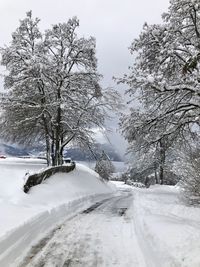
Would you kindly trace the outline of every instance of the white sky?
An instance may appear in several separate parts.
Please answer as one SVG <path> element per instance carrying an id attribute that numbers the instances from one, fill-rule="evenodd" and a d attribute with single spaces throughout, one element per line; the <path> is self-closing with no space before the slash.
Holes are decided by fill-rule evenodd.
<path id="1" fill-rule="evenodd" d="M 104 76 L 104 85 L 107 86 L 113 84 L 112 79 L 113 76 L 119 76 L 125 73 L 132 60 L 129 53 L 128 48 L 135 37 L 137 37 L 142 28 L 144 22 L 153 23 L 159 23 L 161 20 L 161 14 L 167 10 L 169 4 L 169 0 L 55 0 L 0 0 L 0 46 L 7 44 L 11 38 L 11 34 L 18 26 L 19 19 L 24 19 L 26 11 L 33 10 L 33 15 L 41 18 L 41 29 L 45 29 L 54 23 L 67 21 L 71 16 L 77 16 L 80 20 L 80 34 L 86 36 L 92 36 L 96 37 L 97 43 L 97 55 L 99 62 L 99 70 Z"/>
<path id="2" fill-rule="evenodd" d="M 40 25 L 43 30 L 58 22 L 65 22 L 70 18 L 74 16 L 78 17 L 80 21 L 80 27 L 79 32 L 86 37 L 93 36 L 97 39 L 97 56 L 99 64 L 99 72 L 104 75 L 103 86 L 116 86 L 112 79 L 113 76 L 120 77 L 128 71 L 128 67 L 133 60 L 129 52 L 128 48 L 133 40 L 138 36 L 145 21 L 150 24 L 161 22 L 161 14 L 167 11 L 169 4 L 169 0 L 55 0 L 0 0 L 0 46 L 8 44 L 11 39 L 11 33 L 19 26 L 19 19 L 24 19 L 26 11 L 33 10 L 33 16 L 39 17 L 41 21 Z M 3 88 L 2 80 L 0 80 L 0 90 Z M 117 124 L 114 121 L 113 125 Z"/>

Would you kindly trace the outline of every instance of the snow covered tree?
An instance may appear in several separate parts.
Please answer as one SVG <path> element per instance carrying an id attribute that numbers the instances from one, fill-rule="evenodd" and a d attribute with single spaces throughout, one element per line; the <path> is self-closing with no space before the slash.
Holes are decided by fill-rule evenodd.
<path id="1" fill-rule="evenodd" d="M 123 115 L 121 121 L 121 127 L 125 137 L 128 140 L 131 150 L 135 145 L 141 148 L 159 146 L 161 162 L 165 159 L 164 151 L 173 145 L 177 139 L 191 132 L 200 127 L 200 79 L 199 75 L 200 57 L 200 48 L 199 44 L 200 38 L 200 5 L 198 1 L 182 0 L 172 0 L 170 3 L 169 13 L 163 14 L 163 24 L 145 25 L 138 39 L 134 40 L 130 48 L 131 53 L 136 55 L 134 64 L 130 69 L 131 73 L 123 77 L 119 82 L 126 83 L 129 87 L 126 93 L 130 95 L 133 106 L 128 114 Z M 135 98 L 139 102 L 139 106 L 135 104 Z M 166 146 L 166 139 L 168 144 Z"/>
<path id="2" fill-rule="evenodd" d="M 95 171 L 105 180 L 109 180 L 109 179 L 114 172 L 115 170 L 115 168 L 112 162 L 103 150 L 102 153 L 100 157 L 96 162 Z"/>
<path id="3" fill-rule="evenodd" d="M 46 53 L 44 61 L 45 68 L 44 75 L 45 80 L 53 90 L 54 94 L 54 111 L 51 119 L 53 122 L 53 137 L 55 146 L 53 152 L 55 164 L 59 164 L 62 163 L 62 153 L 64 146 L 68 143 L 70 139 L 77 137 L 80 127 L 84 125 L 85 130 L 90 126 L 92 119 L 96 118 L 97 112 L 95 113 L 90 112 L 90 116 L 92 113 L 94 117 L 88 117 L 86 122 L 86 115 L 96 103 L 101 96 L 101 89 L 98 83 L 100 76 L 97 72 L 97 67 L 95 53 L 95 42 L 94 38 L 85 39 L 85 38 L 77 38 L 76 30 L 79 25 L 79 22 L 75 17 L 66 23 L 53 25 L 52 29 L 45 32 L 44 49 L 46 49 Z"/>
<path id="4" fill-rule="evenodd" d="M 13 141 L 24 143 L 42 140 L 46 140 L 46 151 L 48 161 L 50 164 L 50 157 L 53 165 L 57 165 L 62 164 L 63 151 L 65 146 L 72 141 L 82 145 L 91 146 L 93 139 L 93 129 L 97 127 L 103 128 L 104 120 L 108 110 L 117 106 L 118 95 L 112 90 L 103 90 L 99 84 L 101 77 L 97 71 L 97 60 L 95 54 L 95 39 L 91 37 L 87 39 L 82 37 L 78 37 L 76 32 L 79 25 L 78 18 L 72 18 L 66 23 L 61 23 L 54 25 L 43 34 L 40 32 L 38 27 L 39 19 L 32 19 L 32 12 L 28 12 L 26 18 L 20 21 L 20 27 L 13 33 L 11 44 L 7 47 L 1 49 L 2 59 L 2 65 L 6 67 L 7 71 L 5 78 L 5 87 L 7 91 L 2 98 L 1 105 L 3 109 L 1 120 L 4 129 L 1 134 L 3 137 Z"/>
<path id="5" fill-rule="evenodd" d="M 198 143 L 193 143 L 193 146 L 186 146 L 180 150 L 178 154 L 174 163 L 173 170 L 175 173 L 181 177 L 180 184 L 183 194 L 184 200 L 186 200 L 189 204 L 193 205 L 200 204 L 200 152 L 199 148 Z"/>
<path id="6" fill-rule="evenodd" d="M 1 102 L 1 106 L 3 111 L 1 115 L 1 134 L 4 139 L 13 141 L 19 143 L 31 143 L 46 139 L 46 146 L 49 147 L 49 132 L 45 109 L 46 105 L 48 104 L 44 85 L 41 74 L 41 69 L 40 60 L 42 52 L 39 44 L 42 42 L 42 35 L 38 27 L 39 19 L 32 19 L 32 13 L 28 11 L 26 18 L 20 21 L 20 25 L 12 35 L 12 41 L 10 46 L 1 49 L 1 56 L 2 54 L 1 64 L 6 67 L 7 71 L 4 80 L 4 85 L 7 90 L 7 92 L 2 95 Z"/>

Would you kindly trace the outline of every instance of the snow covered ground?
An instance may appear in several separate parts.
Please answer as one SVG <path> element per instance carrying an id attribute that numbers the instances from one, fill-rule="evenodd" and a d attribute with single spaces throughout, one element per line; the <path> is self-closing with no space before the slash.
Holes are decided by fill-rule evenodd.
<path id="1" fill-rule="evenodd" d="M 53 266 L 66 267 L 68 266 L 73 267 L 102 267 L 117 266 L 121 267 L 140 266 L 146 266 L 135 234 L 134 233 L 134 227 L 132 223 L 132 218 L 126 214 L 127 209 L 129 208 L 133 201 L 133 196 L 131 188 L 122 191 L 108 199 L 94 205 L 90 208 L 79 214 L 70 220 L 66 220 L 63 224 L 50 235 L 49 239 L 43 240 L 37 244 L 27 256 L 24 262 L 18 266 L 23 267 L 37 267 L 41 266 L 48 267 L 55 267 Z"/>
<path id="2" fill-rule="evenodd" d="M 35 267 L 40 266 L 92 266 L 103 267 L 108 266 L 126 267 L 200 267 L 200 208 L 187 206 L 181 201 L 179 187 L 161 186 L 153 186 L 148 189 L 133 188 L 117 181 L 109 185 L 103 183 L 99 180 L 98 175 L 87 167 L 79 164 L 74 172 L 67 174 L 57 174 L 42 184 L 32 188 L 29 194 L 23 193 L 22 189 L 24 182 L 23 178 L 27 170 L 35 171 L 44 167 L 43 162 L 35 160 L 4 159 L 0 161 L 0 211 L 1 215 L 0 226 L 0 267 L 18 267 L 18 263 L 27 255 L 28 264 Z M 102 204 L 86 213 L 82 213 L 95 203 Z M 28 254 L 30 247 L 34 245 L 32 253 L 37 255 Z M 62 258 L 63 263 L 56 265 L 55 260 L 58 264 Z M 25 266 L 29 266 L 25 260 Z"/>
<path id="3" fill-rule="evenodd" d="M 10 266 L 11 262 L 13 261 L 27 249 L 30 244 L 44 235 L 44 232 L 47 232 L 64 218 L 72 216 L 93 204 L 96 200 L 102 199 L 113 192 L 113 188 L 102 182 L 94 171 L 83 165 L 78 164 L 75 171 L 68 174 L 56 174 L 51 179 L 45 180 L 43 184 L 33 187 L 29 194 L 25 194 L 22 189 L 25 181 L 23 177 L 27 171 L 35 171 L 44 167 L 43 162 L 33 159 L 16 159 L 2 159 L 0 162 L 0 212 L 1 216 L 0 225 L 0 266 L 4 267 Z"/>
<path id="4" fill-rule="evenodd" d="M 146 189 L 138 189 L 134 190 L 134 196 L 133 207 L 130 211 L 134 220 L 136 234 L 148 267 L 200 267 L 200 208 L 190 207 L 181 202 L 180 197 L 179 188 L 168 186 L 153 186 L 152 188 Z"/>

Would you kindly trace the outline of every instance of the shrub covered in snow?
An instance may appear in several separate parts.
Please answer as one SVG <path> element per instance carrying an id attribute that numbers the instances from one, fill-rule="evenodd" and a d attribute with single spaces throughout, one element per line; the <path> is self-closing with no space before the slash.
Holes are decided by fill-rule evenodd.
<path id="1" fill-rule="evenodd" d="M 101 157 L 97 160 L 95 168 L 95 170 L 103 179 L 108 180 L 110 179 L 112 174 L 114 173 L 115 169 L 115 168 L 113 164 L 109 158 L 103 150 Z"/>
<path id="2" fill-rule="evenodd" d="M 124 174 L 123 172 L 122 179 L 125 183 L 130 185 L 134 184 L 138 184 L 138 183 L 146 186 L 147 187 L 148 187 L 153 184 L 155 184 L 155 174 L 152 172 L 154 171 L 153 168 L 148 168 L 140 170 L 138 168 L 134 168 L 130 167 Z"/>
<path id="3" fill-rule="evenodd" d="M 168 166 L 165 170 L 164 184 L 167 185 L 175 185 L 179 182 L 181 178 L 179 173 L 176 173 L 168 168 L 170 167 Z M 170 166 L 171 169 L 173 167 L 171 166 Z"/>
<path id="4" fill-rule="evenodd" d="M 135 182 L 132 180 L 128 179 L 126 182 L 126 184 L 134 187 L 144 188 L 145 186 L 143 183 L 139 182 Z"/>
<path id="5" fill-rule="evenodd" d="M 174 166 L 174 170 L 177 174 L 181 176 L 181 180 L 179 184 L 182 189 L 184 198 L 186 199 L 188 203 L 193 205 L 200 204 L 200 154 L 197 154 L 191 153 L 186 155 L 184 154 L 181 155 Z"/>
<path id="6" fill-rule="evenodd" d="M 124 177 L 124 173 L 122 172 L 116 172 L 111 175 L 111 180 L 114 181 L 125 181 Z"/>

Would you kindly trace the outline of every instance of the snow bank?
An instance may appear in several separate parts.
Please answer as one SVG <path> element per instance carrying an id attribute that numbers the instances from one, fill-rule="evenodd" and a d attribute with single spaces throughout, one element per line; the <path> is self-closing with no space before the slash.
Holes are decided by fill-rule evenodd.
<path id="1" fill-rule="evenodd" d="M 24 181 L 23 177 L 28 168 L 34 171 L 40 169 L 41 165 L 31 162 L 31 166 L 27 163 L 20 162 L 20 164 L 13 165 L 11 160 L 6 162 L 6 164 L 0 163 L 0 213 L 3 215 L 0 222 L 0 266 L 11 266 L 11 263 L 24 253 L 26 252 L 27 247 L 30 247 L 31 242 L 34 242 L 48 231 L 59 222 L 68 216 L 69 217 L 88 207 L 98 200 L 108 197 L 113 190 L 109 185 L 101 181 L 96 173 L 85 166 L 78 164 L 73 172 L 65 174 L 56 174 L 49 179 L 45 180 L 44 183 L 31 188 L 30 193 L 26 194 L 22 191 Z"/>
<path id="2" fill-rule="evenodd" d="M 148 267 L 167 267 L 171 266 L 188 267 L 200 267 L 200 208 L 195 208 L 187 206 L 180 202 L 178 188 L 169 186 L 155 186 L 149 189 L 135 189 L 133 207 L 131 211 L 134 218 L 134 222 L 136 231 L 140 245 L 144 253 Z"/>

